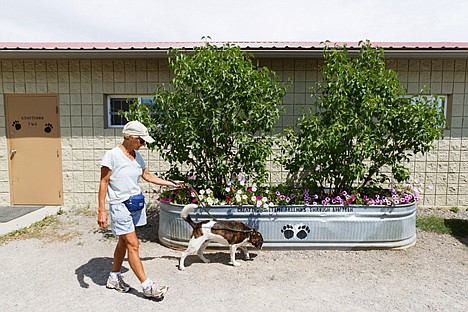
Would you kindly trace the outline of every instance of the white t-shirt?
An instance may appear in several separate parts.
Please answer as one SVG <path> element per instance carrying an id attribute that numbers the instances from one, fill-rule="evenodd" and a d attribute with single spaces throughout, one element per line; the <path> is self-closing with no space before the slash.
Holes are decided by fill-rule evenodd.
<path id="1" fill-rule="evenodd" d="M 111 150 L 107 151 L 101 162 L 101 166 L 109 167 L 108 168 L 113 171 L 111 173 L 107 191 L 107 199 L 109 203 L 113 204 L 122 202 L 126 200 L 131 196 L 139 194 L 142 191 L 138 184 L 141 175 L 146 167 L 146 165 L 141 155 L 135 150 L 135 160 L 130 160 L 119 147 L 116 147 Z"/>

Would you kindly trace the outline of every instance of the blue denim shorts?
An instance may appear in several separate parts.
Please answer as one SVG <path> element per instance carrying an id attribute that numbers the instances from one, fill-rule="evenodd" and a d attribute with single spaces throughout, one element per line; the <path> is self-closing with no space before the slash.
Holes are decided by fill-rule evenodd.
<path id="1" fill-rule="evenodd" d="M 118 236 L 130 233 L 134 231 L 136 226 L 142 226 L 147 224 L 146 212 L 146 208 L 136 211 L 130 212 L 127 208 L 124 203 L 118 203 L 116 204 L 110 204 L 110 214 L 111 226 L 113 234 Z"/>

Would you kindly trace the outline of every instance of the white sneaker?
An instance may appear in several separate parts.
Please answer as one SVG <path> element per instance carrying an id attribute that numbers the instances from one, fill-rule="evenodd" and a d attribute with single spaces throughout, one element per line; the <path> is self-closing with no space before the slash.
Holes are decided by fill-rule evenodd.
<path id="1" fill-rule="evenodd" d="M 169 287 L 164 285 L 159 285 L 161 286 L 156 285 L 154 282 L 148 287 L 143 289 L 144 296 L 146 297 L 159 299 L 163 298 L 167 291 L 168 291 Z"/>
<path id="2" fill-rule="evenodd" d="M 117 275 L 117 279 L 112 279 L 109 275 L 107 282 L 106 287 L 110 289 L 114 289 L 120 292 L 127 292 L 130 290 L 130 286 L 126 283 L 124 281 L 122 276 L 121 275 Z"/>

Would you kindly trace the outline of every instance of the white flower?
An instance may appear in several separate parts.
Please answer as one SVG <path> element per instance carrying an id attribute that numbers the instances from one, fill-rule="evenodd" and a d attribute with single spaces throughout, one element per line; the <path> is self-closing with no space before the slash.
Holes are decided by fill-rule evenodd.
<path id="1" fill-rule="evenodd" d="M 268 200 L 268 198 L 266 197 L 262 197 L 261 201 L 262 199 L 262 202 L 266 203 Z"/>
<path id="2" fill-rule="evenodd" d="M 247 198 L 247 195 L 243 194 L 245 195 L 242 195 L 242 199 L 245 200 L 247 200 L 248 196 Z"/>
<path id="3" fill-rule="evenodd" d="M 231 189 L 229 188 L 231 187 L 227 187 L 226 186 L 225 191 L 229 193 Z"/>
<path id="4" fill-rule="evenodd" d="M 240 190 L 236 190 L 238 191 L 235 193 L 239 195 L 243 193 L 242 190 L 238 189 Z"/>
<path id="5" fill-rule="evenodd" d="M 256 202 L 256 206 L 259 207 L 263 206 L 262 205 L 262 201 L 260 200 Z"/>
<path id="6" fill-rule="evenodd" d="M 252 187 L 252 192 L 256 192 L 257 190 L 257 188 L 254 184 Z"/>
<path id="7" fill-rule="evenodd" d="M 239 203 L 242 201 L 241 197 L 239 194 L 235 196 L 236 201 Z"/>
<path id="8" fill-rule="evenodd" d="M 274 205 L 273 201 L 272 203 L 271 201 L 268 205 L 270 206 L 268 207 L 273 207 Z"/>
<path id="9" fill-rule="evenodd" d="M 207 196 L 208 195 L 213 193 L 211 189 L 207 189 L 206 192 Z"/>
<path id="10" fill-rule="evenodd" d="M 269 207 L 270 206 L 266 203 L 265 204 L 264 202 L 263 207 L 266 211 Z"/>
<path id="11" fill-rule="evenodd" d="M 212 204 L 213 206 L 213 200 L 211 198 L 207 198 L 207 204 L 211 206 Z"/>
<path id="12" fill-rule="evenodd" d="M 198 199 L 201 201 L 203 201 L 204 197 L 203 195 L 198 195 Z"/>
<path id="13" fill-rule="evenodd" d="M 255 203 L 257 200 L 256 201 L 256 196 L 254 195 L 251 196 L 251 201 Z"/>
<path id="14" fill-rule="evenodd" d="M 205 195 L 205 190 L 201 189 L 199 192 L 199 194 L 203 195 L 204 193 Z"/>

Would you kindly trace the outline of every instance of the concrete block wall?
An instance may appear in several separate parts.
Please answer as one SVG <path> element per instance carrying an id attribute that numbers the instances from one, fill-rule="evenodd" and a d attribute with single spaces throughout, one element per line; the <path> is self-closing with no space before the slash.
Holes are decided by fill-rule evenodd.
<path id="1" fill-rule="evenodd" d="M 5 131 L 4 93 L 58 93 L 60 102 L 64 197 L 66 207 L 84 207 L 96 205 L 100 171 L 100 161 L 105 151 L 121 143 L 121 129 L 108 129 L 105 124 L 106 104 L 106 95 L 131 94 L 150 95 L 158 82 L 170 82 L 171 76 L 167 61 L 163 59 L 137 60 L 0 60 L 0 181 L 0 205 L 9 205 L 9 188 L 8 165 Z M 429 85 L 434 93 L 450 95 L 452 105 L 451 128 L 445 132 L 445 139 L 437 143 L 438 149 L 424 156 L 416 156 L 410 165 L 413 175 L 427 185 L 432 185 L 432 189 L 426 189 L 423 204 L 430 206 L 466 206 L 468 201 L 468 128 L 464 122 L 468 114 L 468 84 L 467 60 L 388 60 L 388 66 L 396 70 L 402 83 L 412 92 L 416 93 L 425 85 Z M 277 131 L 288 125 L 294 124 L 297 119 L 311 103 L 310 90 L 320 79 L 321 60 L 283 59 L 261 59 L 260 64 L 274 70 L 284 81 L 292 77 L 293 83 L 284 100 L 285 112 L 277 127 Z M 168 165 L 161 161 L 158 153 L 143 149 L 142 153 L 151 171 L 161 173 L 168 169 Z M 277 166 L 271 165 L 272 180 L 281 181 L 287 175 Z M 152 190 L 152 186 L 144 183 L 145 190 Z"/>
<path id="2" fill-rule="evenodd" d="M 447 95 L 449 104 L 448 115 L 449 129 L 445 130 L 443 140 L 436 142 L 436 149 L 425 155 L 415 155 L 408 165 L 413 177 L 425 186 L 421 204 L 427 206 L 450 207 L 468 206 L 468 125 L 466 121 L 468 117 L 468 75 L 466 59 L 448 60 L 414 60 L 390 59 L 386 61 L 388 68 L 395 70 L 402 85 L 407 88 L 409 94 L 419 94 L 423 88 L 429 87 L 432 94 Z M 292 87 L 284 98 L 285 114 L 281 118 L 278 129 L 293 124 L 302 113 L 313 101 L 310 90 L 321 78 L 321 72 L 322 60 L 268 59 L 263 59 L 260 64 L 268 67 L 274 71 L 285 81 L 290 77 L 293 81 Z M 271 166 L 272 180 L 284 180 L 286 173 L 276 166 Z"/>

